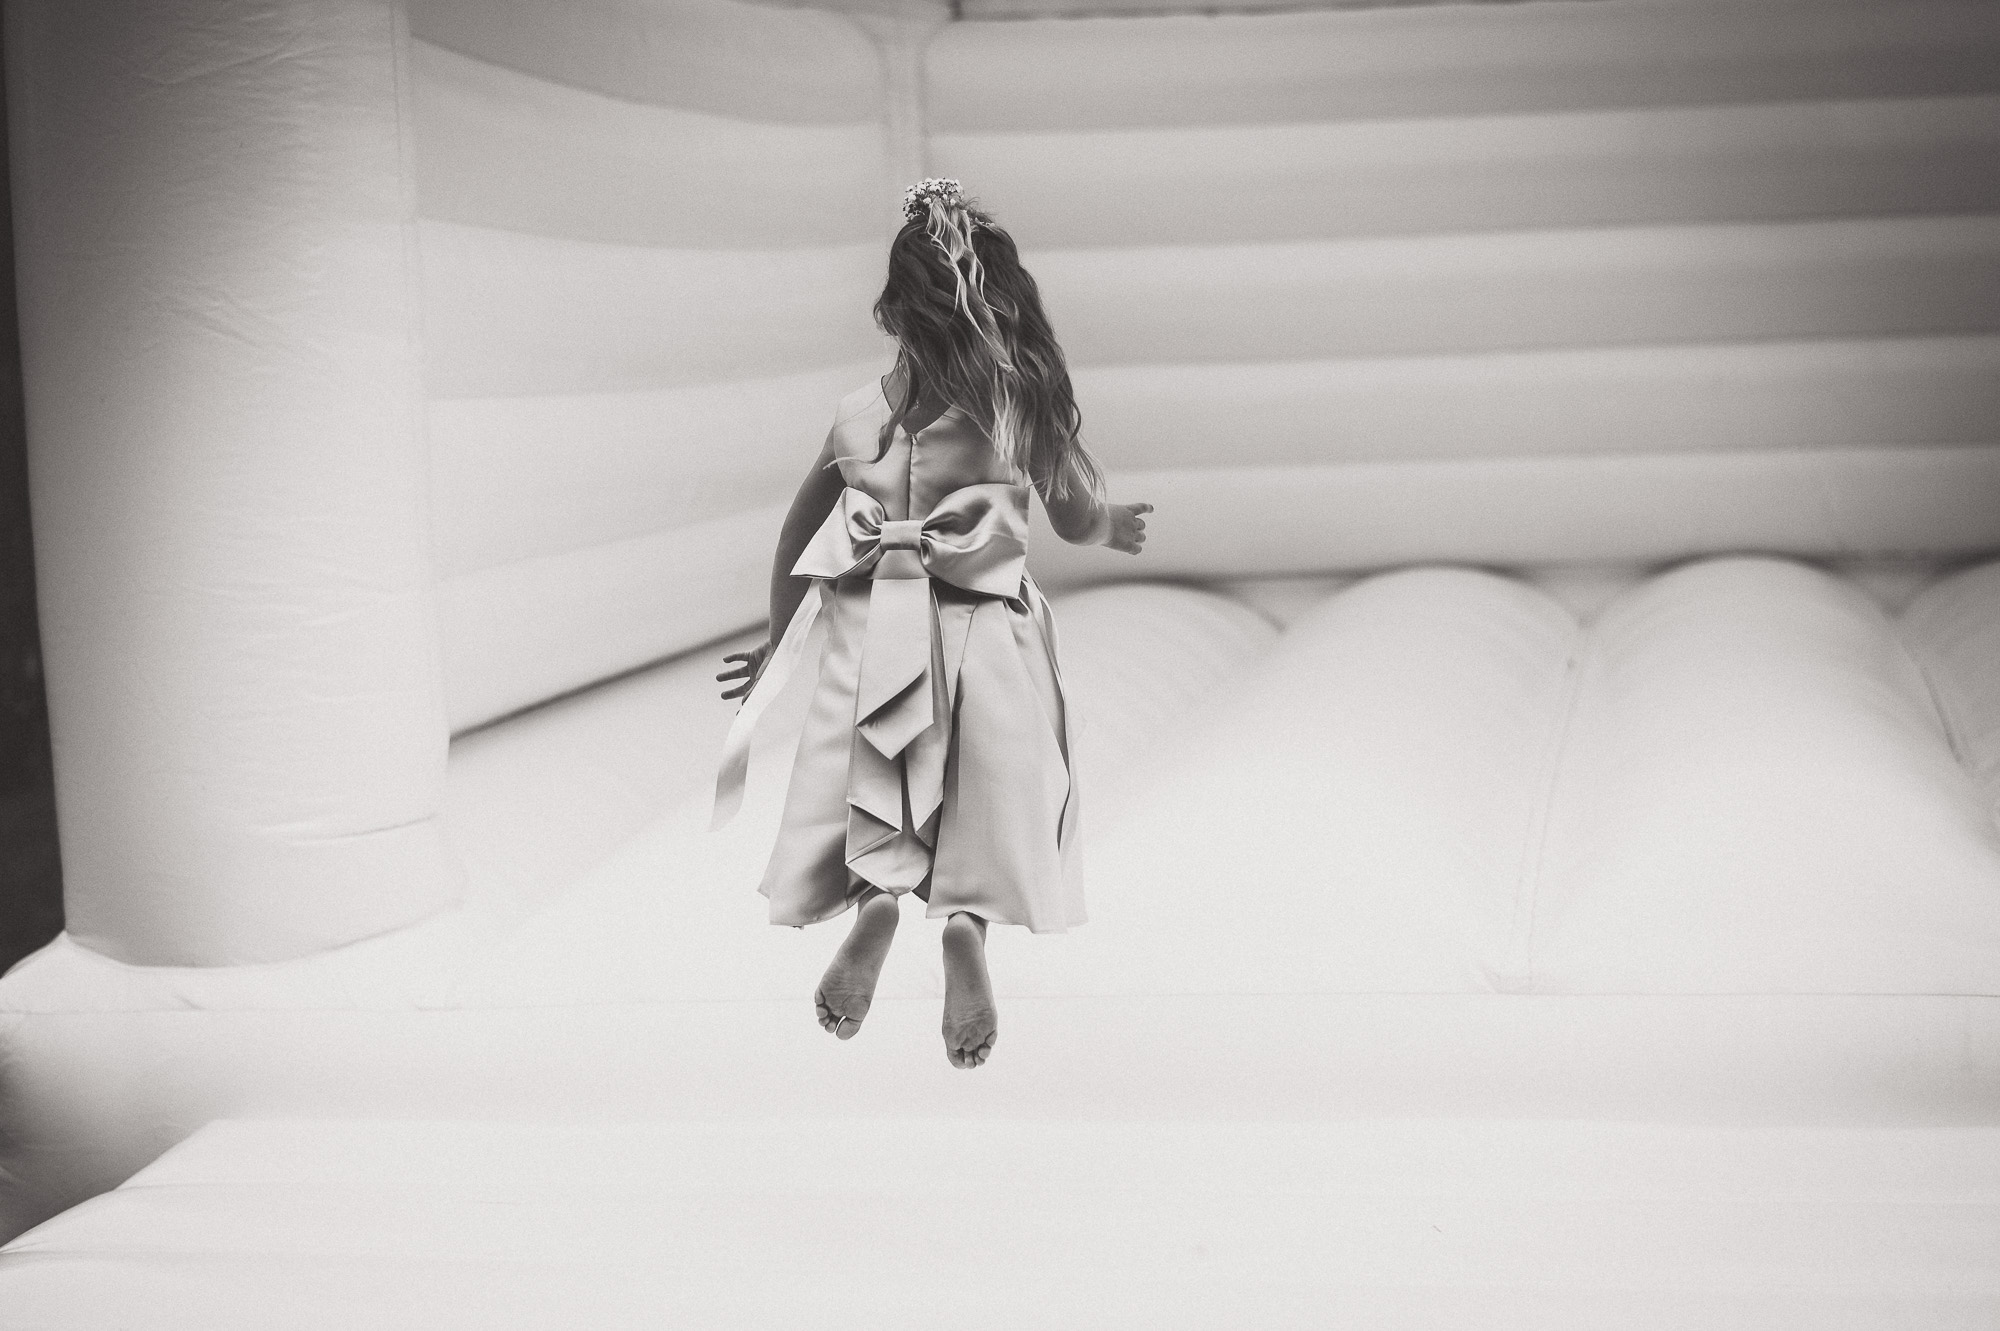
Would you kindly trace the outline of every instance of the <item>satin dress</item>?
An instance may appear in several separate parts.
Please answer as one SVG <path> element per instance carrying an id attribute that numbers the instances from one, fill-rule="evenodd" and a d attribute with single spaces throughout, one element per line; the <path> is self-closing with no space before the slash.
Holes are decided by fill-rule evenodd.
<path id="1" fill-rule="evenodd" d="M 1061 681 L 1054 615 L 1025 567 L 1030 487 L 1008 466 L 976 423 L 953 407 L 915 434 L 898 427 L 885 451 L 879 433 L 894 413 L 879 383 L 843 399 L 829 438 L 846 487 L 792 571 L 815 580 L 733 726 L 717 788 L 717 822 L 727 818 L 740 798 L 751 731 L 762 708 L 796 669 L 817 673 L 776 839 L 761 884 L 773 924 L 804 925 L 839 915 L 870 886 L 925 898 L 930 918 L 963 911 L 1037 932 L 1060 932 L 1084 922 L 1072 724 Z M 826 627 L 816 663 L 801 656 L 815 617 Z"/>

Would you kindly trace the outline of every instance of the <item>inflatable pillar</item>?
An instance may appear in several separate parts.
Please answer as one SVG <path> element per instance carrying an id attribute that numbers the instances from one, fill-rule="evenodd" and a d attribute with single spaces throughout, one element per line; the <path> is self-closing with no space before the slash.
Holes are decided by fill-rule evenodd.
<path id="1" fill-rule="evenodd" d="M 296 957 L 402 926 L 455 900 L 458 875 L 435 826 L 447 747 L 428 547 L 407 87 L 408 19 L 392 0 L 8 0 L 5 34 L 32 495 L 69 929 L 76 941 L 125 962 L 212 966 Z"/>
<path id="2" fill-rule="evenodd" d="M 887 166 L 891 175 L 882 196 L 892 204 L 891 235 L 904 223 L 901 207 L 902 189 L 930 175 L 925 129 L 923 71 L 926 48 L 936 33 L 950 21 L 951 11 L 947 5 L 912 4 L 894 13 L 857 12 L 852 17 L 874 40 L 881 55 L 884 83 L 884 124 Z"/>

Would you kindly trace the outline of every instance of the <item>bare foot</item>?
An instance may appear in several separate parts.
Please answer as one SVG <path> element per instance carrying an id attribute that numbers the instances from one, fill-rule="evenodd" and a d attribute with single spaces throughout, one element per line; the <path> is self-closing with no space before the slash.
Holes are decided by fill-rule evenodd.
<path id="1" fill-rule="evenodd" d="M 955 1067 L 975 1068 L 987 1060 L 997 1036 L 997 1016 L 984 957 L 985 920 L 962 910 L 951 915 L 944 929 L 943 954 L 946 977 L 943 1030 L 948 1059 Z"/>
<path id="2" fill-rule="evenodd" d="M 899 916 L 899 903 L 897 897 L 877 889 L 865 896 L 855 908 L 856 917 L 852 929 L 825 972 L 815 995 L 816 1015 L 822 1027 L 842 1040 L 854 1037 L 869 1010 L 880 972 L 895 932 Z"/>

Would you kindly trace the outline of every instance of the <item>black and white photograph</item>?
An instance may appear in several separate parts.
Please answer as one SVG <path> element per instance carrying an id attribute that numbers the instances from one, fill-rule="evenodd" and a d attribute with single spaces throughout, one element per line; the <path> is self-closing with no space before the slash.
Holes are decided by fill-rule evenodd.
<path id="1" fill-rule="evenodd" d="M 0 1331 L 2000 1331 L 2000 0 L 0 0 Z"/>

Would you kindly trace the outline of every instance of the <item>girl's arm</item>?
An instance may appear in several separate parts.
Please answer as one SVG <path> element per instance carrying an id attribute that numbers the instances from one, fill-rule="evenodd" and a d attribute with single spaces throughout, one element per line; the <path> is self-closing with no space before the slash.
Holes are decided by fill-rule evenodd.
<path id="1" fill-rule="evenodd" d="M 1075 545 L 1102 544 L 1125 553 L 1138 554 L 1144 545 L 1146 525 L 1142 515 L 1154 510 L 1150 503 L 1122 504 L 1108 502 L 1097 497 L 1083 476 L 1072 467 L 1066 493 L 1060 497 L 1052 496 L 1053 485 L 1038 487 L 1053 528 L 1062 539 Z"/>
<path id="2" fill-rule="evenodd" d="M 792 576 L 791 570 L 838 499 L 845 482 L 839 470 L 832 465 L 834 450 L 831 435 L 797 492 L 784 521 L 773 562 L 769 595 L 770 621 L 768 640 L 749 651 L 725 655 L 724 661 L 741 663 L 716 675 L 718 681 L 743 681 L 721 693 L 726 700 L 749 694 L 777 642 L 810 589 L 811 579 Z"/>

